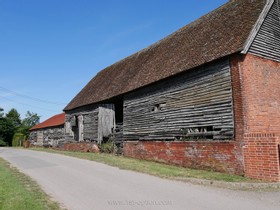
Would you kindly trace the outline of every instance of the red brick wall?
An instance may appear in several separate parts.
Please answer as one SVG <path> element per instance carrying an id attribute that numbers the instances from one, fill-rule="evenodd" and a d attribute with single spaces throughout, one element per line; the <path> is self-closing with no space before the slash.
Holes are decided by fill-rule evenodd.
<path id="1" fill-rule="evenodd" d="M 96 143 L 89 143 L 81 142 L 79 143 L 68 143 L 64 144 L 63 149 L 67 151 L 71 151 L 88 152 L 99 152 L 99 149 Z"/>
<path id="2" fill-rule="evenodd" d="M 202 169 L 213 169 L 217 171 L 230 173 L 233 174 L 243 174 L 242 162 L 240 159 L 239 146 L 236 142 L 232 141 L 190 141 L 181 142 L 155 141 L 132 141 L 124 143 L 124 155 L 130 157 L 141 159 L 151 160 L 188 167 Z"/>
<path id="3" fill-rule="evenodd" d="M 245 175 L 249 177 L 272 181 L 280 181 L 279 156 L 278 148 L 280 132 L 280 63 L 262 58 L 249 54 L 245 56 L 240 56 L 233 59 L 232 64 L 240 77 L 241 87 L 239 95 L 242 99 L 242 111 L 235 113 L 242 118 L 238 123 L 243 126 L 243 129 L 238 129 L 238 125 L 236 132 L 243 133 L 243 140 L 238 140 L 243 144 Z"/>
<path id="4" fill-rule="evenodd" d="M 280 181 L 279 170 L 279 153 L 278 146 L 280 143 L 280 138 L 273 134 L 256 133 L 254 134 L 245 134 L 244 138 L 245 142 L 244 155 L 245 172 L 247 177 L 256 178 L 256 179 L 272 181 L 275 182 Z"/>
<path id="5" fill-rule="evenodd" d="M 245 56 L 243 61 L 239 63 L 242 73 L 241 77 L 242 85 L 243 111 L 245 116 L 244 120 L 245 126 L 245 133 L 280 133 L 280 67 L 280 63 L 273 61 L 265 59 L 249 54 Z"/>

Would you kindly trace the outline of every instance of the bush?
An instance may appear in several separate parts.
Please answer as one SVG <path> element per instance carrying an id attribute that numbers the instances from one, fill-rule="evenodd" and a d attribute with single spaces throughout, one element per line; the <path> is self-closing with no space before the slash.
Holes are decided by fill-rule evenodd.
<path id="1" fill-rule="evenodd" d="M 15 133 L 13 137 L 12 144 L 12 146 L 15 146 L 13 147 L 18 146 L 22 146 L 24 141 L 26 140 L 26 136 L 24 134 L 20 133 Z"/>
<path id="2" fill-rule="evenodd" d="M 99 146 L 100 150 L 100 152 L 105 153 L 114 153 L 115 149 L 115 146 L 113 142 L 112 141 L 108 141 L 104 143 L 103 143 Z"/>
<path id="3" fill-rule="evenodd" d="M 5 146 L 6 146 L 6 142 L 2 139 L 0 137 L 0 147 Z"/>

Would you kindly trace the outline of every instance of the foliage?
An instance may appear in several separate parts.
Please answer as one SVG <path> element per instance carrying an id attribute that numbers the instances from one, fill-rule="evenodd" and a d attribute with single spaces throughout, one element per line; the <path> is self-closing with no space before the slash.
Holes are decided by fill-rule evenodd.
<path id="1" fill-rule="evenodd" d="M 6 142 L 2 139 L 0 137 L 0 147 L 5 146 L 6 146 Z"/>
<path id="2" fill-rule="evenodd" d="M 3 114 L 4 109 L 0 107 L 0 118 L 4 116 L 4 112 Z"/>
<path id="3" fill-rule="evenodd" d="M 12 146 L 22 146 L 24 141 L 26 140 L 26 136 L 24 134 L 20 133 L 15 133 L 13 137 L 12 144 Z"/>
<path id="4" fill-rule="evenodd" d="M 24 119 L 22 121 L 22 125 L 25 127 L 31 128 L 32 127 L 39 123 L 40 119 L 40 115 L 39 117 L 36 113 L 33 113 L 29 111 L 27 111 L 27 114 L 26 114 Z"/>
<path id="5" fill-rule="evenodd" d="M 12 108 L 6 115 L 6 119 L 8 119 L 13 123 L 14 127 L 18 128 L 21 124 L 21 122 L 20 115 L 16 109 Z"/>
<path id="6" fill-rule="evenodd" d="M 12 143 L 12 139 L 16 129 L 11 121 L 7 119 L 2 117 L 1 119 L 0 117 L 0 139 L 1 139 L 9 145 L 13 144 Z"/>
<path id="7" fill-rule="evenodd" d="M 103 153 L 107 153 L 111 154 L 114 153 L 115 149 L 115 145 L 114 145 L 113 141 L 108 141 L 104 143 L 102 143 L 99 147 L 101 152 Z"/>
<path id="8" fill-rule="evenodd" d="M 49 197 L 45 194 L 35 182 L 28 177 L 21 173 L 17 170 L 9 165 L 7 162 L 0 158 L 0 181 L 1 185 L 0 190 L 0 209 L 11 210 L 47 210 L 45 209 L 51 210 L 55 210 L 60 209 L 58 203 L 51 201 Z"/>
<path id="9" fill-rule="evenodd" d="M 26 139 L 26 138 L 29 134 L 29 129 L 35 125 L 39 123 L 40 117 L 35 113 L 28 111 L 25 118 L 22 120 L 20 119 L 20 115 L 15 108 L 11 109 L 5 116 L 3 112 L 4 111 L 0 106 L 0 137 L 1 141 L 0 142 L 0 146 L 6 145 L 10 146 L 14 145 L 18 145 L 18 140 L 14 139 L 13 140 L 14 134 L 22 135 L 20 136 L 22 137 L 14 137 L 17 138 L 21 138 Z"/>

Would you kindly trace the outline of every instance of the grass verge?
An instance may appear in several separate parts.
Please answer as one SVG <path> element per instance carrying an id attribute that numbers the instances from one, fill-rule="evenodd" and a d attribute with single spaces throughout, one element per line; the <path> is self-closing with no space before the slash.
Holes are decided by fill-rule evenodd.
<path id="1" fill-rule="evenodd" d="M 236 182 L 256 182 L 258 181 L 239 176 L 222 173 L 204 170 L 199 170 L 186 168 L 159 163 L 151 161 L 142 160 L 130 158 L 122 156 L 118 156 L 102 153 L 86 153 L 80 152 L 62 151 L 50 149 L 42 148 L 32 148 L 32 150 L 42 151 L 60 154 L 74 157 L 98 162 L 102 163 L 122 169 L 135 171 L 148 174 L 153 175 L 164 178 L 175 179 L 193 178 L 211 180 L 215 181 Z"/>
<path id="2" fill-rule="evenodd" d="M 50 200 L 50 199 L 31 178 L 23 174 L 16 169 L 10 166 L 10 164 L 4 160 L 0 158 L 0 209 L 11 210 L 56 210 L 60 209 L 59 204 L 55 202 Z"/>

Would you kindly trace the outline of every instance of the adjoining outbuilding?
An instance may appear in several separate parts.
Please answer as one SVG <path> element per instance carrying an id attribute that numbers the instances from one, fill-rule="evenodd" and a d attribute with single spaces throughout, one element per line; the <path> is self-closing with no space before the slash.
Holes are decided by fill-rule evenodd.
<path id="1" fill-rule="evenodd" d="M 223 172 L 238 174 L 244 174 L 249 177 L 272 181 L 280 181 L 280 41 L 280 17 L 279 0 L 256 0 L 252 1 L 236 0 L 231 0 L 215 10 L 182 28 L 160 41 L 102 70 L 81 90 L 65 108 L 65 133 L 70 140 L 83 141 L 95 141 L 99 143 L 105 142 L 112 133 L 117 137 L 118 146 L 122 144 L 124 156 L 153 160 L 195 168 L 205 168 Z"/>
<path id="2" fill-rule="evenodd" d="M 56 146 L 59 142 L 60 141 L 64 140 L 65 128 L 64 130 L 65 118 L 65 113 L 61 113 L 53 116 L 43 122 L 38 124 L 34 126 L 30 129 L 29 141 L 33 144 L 37 146 Z"/>

